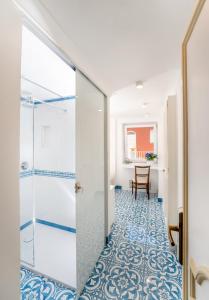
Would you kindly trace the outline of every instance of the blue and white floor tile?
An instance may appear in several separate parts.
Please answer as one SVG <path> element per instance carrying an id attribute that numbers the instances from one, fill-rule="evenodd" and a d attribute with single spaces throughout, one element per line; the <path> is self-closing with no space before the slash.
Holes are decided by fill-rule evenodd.
<path id="1" fill-rule="evenodd" d="M 71 290 L 67 288 L 63 285 L 54 281 L 43 276 L 38 275 L 23 267 L 21 269 L 21 300 L 70 300 L 75 299 L 75 291 Z"/>
<path id="2" fill-rule="evenodd" d="M 116 221 L 113 226 L 110 243 L 104 249 L 81 295 L 80 300 L 115 300 L 119 299 L 124 300 L 182 300 L 182 268 L 175 256 L 170 250 L 161 202 L 160 204 L 156 199 L 147 200 L 142 192 L 139 196 L 136 202 L 129 191 L 123 191 L 116 194 Z"/>
<path id="3" fill-rule="evenodd" d="M 169 245 L 162 207 L 162 204 L 155 199 L 147 200 L 143 193 L 139 194 L 136 202 L 129 191 L 116 192 L 116 221 L 113 226 L 110 240 L 108 244 L 104 249 L 90 277 L 85 286 L 82 294 L 79 299 L 84 300 L 182 300 L 182 267 L 178 262 L 175 255 L 170 251 Z M 64 287 L 64 286 L 44 277 L 37 275 L 22 267 L 21 272 L 21 288 L 22 300 L 64 300 L 75 299 L 75 292 Z"/>

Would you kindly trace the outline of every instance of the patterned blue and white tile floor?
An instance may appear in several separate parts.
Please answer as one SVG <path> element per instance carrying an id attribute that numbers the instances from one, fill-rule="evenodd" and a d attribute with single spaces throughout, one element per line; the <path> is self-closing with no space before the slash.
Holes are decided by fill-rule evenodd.
<path id="1" fill-rule="evenodd" d="M 111 239 L 110 243 L 105 247 L 99 259 L 95 268 L 86 285 L 80 298 L 82 300 L 114 300 L 118 299 L 127 300 L 181 300 L 182 278 L 182 269 L 175 256 L 171 252 L 169 248 L 169 244 L 163 215 L 162 204 L 155 199 L 147 200 L 142 192 L 139 196 L 136 202 L 129 191 L 123 191 L 116 194 L 116 222 L 113 227 Z"/>
<path id="2" fill-rule="evenodd" d="M 113 227 L 110 241 L 103 251 L 88 281 L 85 286 L 82 294 L 79 300 L 115 300 L 119 299 L 124 300 L 181 300 L 182 278 L 182 269 L 175 256 L 170 250 L 164 219 L 162 208 L 162 204 L 155 199 L 147 200 L 143 193 L 139 194 L 136 202 L 129 191 L 123 191 L 116 194 L 116 221 Z M 21 269 L 21 284 L 22 300 L 45 300 L 68 300 L 75 298 L 75 292 L 68 290 L 62 286 L 47 279 L 36 275 L 25 269 Z"/>
<path id="3" fill-rule="evenodd" d="M 68 289 L 63 285 L 43 276 L 40 276 L 23 267 L 21 269 L 21 300 L 68 300 L 75 299 L 75 291 Z"/>

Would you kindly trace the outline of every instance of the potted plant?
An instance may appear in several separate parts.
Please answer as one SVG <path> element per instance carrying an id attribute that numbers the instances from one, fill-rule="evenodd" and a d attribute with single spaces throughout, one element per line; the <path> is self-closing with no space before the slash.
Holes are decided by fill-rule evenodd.
<path id="1" fill-rule="evenodd" d="M 146 153 L 145 157 L 147 161 L 152 162 L 156 160 L 158 156 L 157 155 L 157 154 L 151 152 L 147 152 L 149 153 Z"/>

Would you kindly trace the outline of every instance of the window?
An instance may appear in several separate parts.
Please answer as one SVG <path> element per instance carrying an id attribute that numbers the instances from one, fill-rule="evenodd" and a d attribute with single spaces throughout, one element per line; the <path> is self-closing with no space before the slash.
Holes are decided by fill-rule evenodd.
<path id="1" fill-rule="evenodd" d="M 157 154 L 157 125 L 153 123 L 151 124 L 130 124 L 124 125 L 124 130 L 125 150 L 124 161 L 145 161 L 146 159 L 146 153 L 153 153 Z"/>

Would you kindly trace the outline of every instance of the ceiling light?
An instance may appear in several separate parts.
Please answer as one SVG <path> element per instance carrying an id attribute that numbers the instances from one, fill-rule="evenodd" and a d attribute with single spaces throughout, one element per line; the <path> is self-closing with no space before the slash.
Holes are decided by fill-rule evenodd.
<path id="1" fill-rule="evenodd" d="M 137 81 L 136 84 L 136 88 L 141 89 L 143 88 L 143 82 L 141 81 Z"/>
<path id="2" fill-rule="evenodd" d="M 98 109 L 98 112 L 102 112 L 102 109 Z"/>

